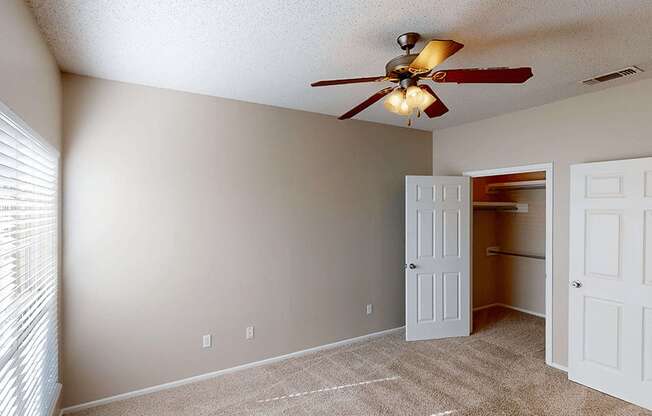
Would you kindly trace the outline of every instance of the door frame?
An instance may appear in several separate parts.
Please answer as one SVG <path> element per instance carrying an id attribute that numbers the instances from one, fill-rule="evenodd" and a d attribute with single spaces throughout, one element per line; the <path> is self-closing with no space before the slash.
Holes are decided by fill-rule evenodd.
<path id="1" fill-rule="evenodd" d="M 554 363 L 553 358 L 554 335 L 553 326 L 553 298 L 554 294 L 553 243 L 554 191 L 554 162 L 544 163 L 520 166 L 504 167 L 464 172 L 462 175 L 472 177 L 470 178 L 542 171 L 546 172 L 546 232 L 545 263 L 546 276 L 545 297 L 545 360 L 547 365 L 564 370 Z M 473 244 L 473 216 L 471 216 L 471 244 Z M 472 286 L 473 280 L 473 268 L 471 263 L 470 277 Z M 473 305 L 473 291 L 471 287 L 471 305 Z M 473 198 L 473 188 L 471 185 L 471 198 Z"/>

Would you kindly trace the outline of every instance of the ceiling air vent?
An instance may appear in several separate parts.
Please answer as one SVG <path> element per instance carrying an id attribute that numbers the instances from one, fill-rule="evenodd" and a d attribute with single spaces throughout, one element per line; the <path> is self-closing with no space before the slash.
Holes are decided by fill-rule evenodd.
<path id="1" fill-rule="evenodd" d="M 635 66 L 631 66 L 609 73 L 605 74 L 581 81 L 582 84 L 587 85 L 592 85 L 600 83 L 627 76 L 633 75 L 638 73 L 645 72 L 640 68 Z"/>

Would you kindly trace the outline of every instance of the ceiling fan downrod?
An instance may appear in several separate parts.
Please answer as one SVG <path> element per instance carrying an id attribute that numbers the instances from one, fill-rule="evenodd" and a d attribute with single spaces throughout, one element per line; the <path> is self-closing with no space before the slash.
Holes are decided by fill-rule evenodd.
<path id="1" fill-rule="evenodd" d="M 401 48 L 406 51 L 406 55 L 410 55 L 410 50 L 413 49 L 416 44 L 420 38 L 420 34 L 413 32 L 409 32 L 402 34 L 397 38 L 397 42 Z"/>

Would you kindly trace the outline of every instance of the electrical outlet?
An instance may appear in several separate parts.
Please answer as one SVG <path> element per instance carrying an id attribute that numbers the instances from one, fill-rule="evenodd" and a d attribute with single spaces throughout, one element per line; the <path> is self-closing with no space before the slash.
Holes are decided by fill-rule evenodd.
<path id="1" fill-rule="evenodd" d="M 212 347 L 212 335 L 208 334 L 209 335 L 204 335 L 202 339 L 202 348 L 208 348 Z"/>
<path id="2" fill-rule="evenodd" d="M 246 328 L 246 339 L 248 339 L 249 340 L 254 338 L 254 326 L 250 326 Z"/>
<path id="3" fill-rule="evenodd" d="M 366 307 L 366 314 L 368 315 L 372 314 L 373 310 L 373 305 L 371 304 L 367 304 Z"/>

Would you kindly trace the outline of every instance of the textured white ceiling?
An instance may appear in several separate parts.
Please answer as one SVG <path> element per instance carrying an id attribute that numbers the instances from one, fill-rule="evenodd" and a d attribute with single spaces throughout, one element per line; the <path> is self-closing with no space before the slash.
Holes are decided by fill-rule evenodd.
<path id="1" fill-rule="evenodd" d="M 190 0 L 29 0 L 62 69 L 67 72 L 334 115 L 341 115 L 385 85 L 374 84 L 311 88 L 308 83 L 320 79 L 383 75 L 385 62 L 402 52 L 395 42 L 396 35 L 409 31 L 418 31 L 426 38 L 455 39 L 466 47 L 445 62 L 440 68 L 508 66 L 532 66 L 535 77 L 523 85 L 476 85 L 434 84 L 435 90 L 451 111 L 439 119 L 418 121 L 415 127 L 430 130 L 464 123 L 647 77 L 652 75 L 652 0 L 530 0 L 516 1 L 478 0 L 474 1 L 444 0 L 363 1 L 359 0 L 244 0 L 238 1 Z M 638 65 L 649 70 L 643 74 L 593 87 L 581 86 L 579 80 L 630 65 Z M 357 117 L 366 120 L 403 126 L 406 120 L 384 110 L 380 102 Z"/>

